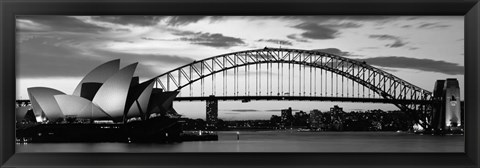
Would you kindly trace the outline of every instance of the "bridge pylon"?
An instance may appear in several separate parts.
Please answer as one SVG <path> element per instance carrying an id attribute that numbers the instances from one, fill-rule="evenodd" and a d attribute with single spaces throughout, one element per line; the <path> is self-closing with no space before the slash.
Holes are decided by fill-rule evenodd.
<path id="1" fill-rule="evenodd" d="M 433 112 L 431 125 L 433 133 L 440 133 L 438 134 L 448 133 L 461 132 L 463 127 L 463 123 L 461 123 L 461 111 L 460 90 L 458 80 L 453 78 L 449 78 L 445 80 L 437 80 L 435 84 L 434 91 L 433 102 Z"/>

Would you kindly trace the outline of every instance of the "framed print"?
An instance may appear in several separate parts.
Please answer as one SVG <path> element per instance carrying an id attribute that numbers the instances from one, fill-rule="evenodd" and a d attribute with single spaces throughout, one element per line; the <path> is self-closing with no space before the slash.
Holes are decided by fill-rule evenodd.
<path id="1" fill-rule="evenodd" d="M 2 4 L 2 116 L 2 167 L 29 166 L 173 166 L 177 167 L 246 166 L 288 167 L 295 166 L 367 167 L 449 166 L 478 167 L 478 89 L 478 1 L 430 1 L 408 2 L 391 0 L 357 2 L 349 1 L 290 1 L 206 2 L 182 1 L 175 2 L 147 1 L 138 2 L 122 1 L 89 2 L 84 1 L 50 2 L 35 1 L 21 2 L 7 1 Z M 92 6 L 105 6 L 99 10 Z"/>
<path id="2" fill-rule="evenodd" d="M 93 16 L 17 15 L 16 20 L 17 25 L 16 130 L 17 152 L 201 152 L 428 152 L 464 152 L 463 120 L 464 86 L 464 22 L 462 16 L 381 16 L 359 15 L 253 16 L 206 16 L 202 15 L 158 16 Z M 348 43 L 354 39 L 360 44 Z"/>

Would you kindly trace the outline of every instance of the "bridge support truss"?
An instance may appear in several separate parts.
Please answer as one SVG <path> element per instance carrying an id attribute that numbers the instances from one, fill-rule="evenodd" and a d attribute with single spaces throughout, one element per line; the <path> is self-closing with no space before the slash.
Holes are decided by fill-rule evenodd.
<path id="1" fill-rule="evenodd" d="M 186 95 L 190 97 L 205 97 L 205 95 L 232 96 L 274 96 L 283 97 L 287 96 L 308 97 L 317 97 L 368 98 L 381 98 L 389 101 L 400 109 L 409 113 L 417 124 L 428 127 L 432 109 L 430 103 L 433 95 L 430 91 L 420 88 L 410 83 L 380 69 L 369 65 L 365 62 L 317 51 L 279 48 L 266 48 L 262 49 L 242 51 L 220 55 L 193 62 L 170 71 L 156 77 L 155 87 L 168 91 L 183 91 L 182 98 Z M 191 88 L 195 84 L 200 83 L 200 88 Z M 208 89 L 212 93 L 207 93 Z"/>

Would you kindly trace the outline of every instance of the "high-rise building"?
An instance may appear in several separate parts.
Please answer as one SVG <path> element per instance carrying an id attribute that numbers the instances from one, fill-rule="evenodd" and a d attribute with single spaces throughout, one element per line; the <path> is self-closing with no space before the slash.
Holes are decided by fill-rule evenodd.
<path id="1" fill-rule="evenodd" d="M 298 112 L 296 112 L 294 116 L 294 123 L 292 123 L 296 126 L 303 126 L 301 127 L 307 126 L 308 122 L 309 116 L 306 112 L 300 111 Z"/>
<path id="2" fill-rule="evenodd" d="M 299 118 L 307 116 L 307 113 L 302 111 L 297 112 L 295 114 L 295 118 Z"/>
<path id="3" fill-rule="evenodd" d="M 293 119 L 292 110 L 290 106 L 288 109 L 282 109 L 281 112 L 281 127 L 285 128 L 287 127 L 291 127 L 293 121 L 292 121 Z"/>
<path id="4" fill-rule="evenodd" d="M 335 114 L 339 113 L 343 113 L 343 108 L 339 107 L 338 105 L 334 105 L 334 107 L 330 108 L 330 112 L 334 113 Z"/>
<path id="5" fill-rule="evenodd" d="M 291 121 L 292 117 L 293 118 L 292 114 L 292 110 L 290 106 L 288 109 L 282 109 L 281 112 L 281 121 L 283 122 L 287 122 Z"/>
<path id="6" fill-rule="evenodd" d="M 335 107 L 330 108 L 331 116 L 331 121 L 333 125 L 333 130 L 338 131 L 342 131 L 343 129 L 344 117 L 344 113 L 343 108 L 342 108 L 337 105 L 333 106 Z"/>
<path id="7" fill-rule="evenodd" d="M 209 96 L 213 99 L 205 101 L 207 102 L 206 111 L 206 126 L 212 128 L 212 127 L 216 127 L 216 125 L 218 121 L 218 100 L 217 100 L 213 98 L 215 96 L 211 95 L 213 96 Z"/>
<path id="8" fill-rule="evenodd" d="M 320 129 L 322 127 L 322 123 L 321 118 L 322 120 L 322 115 L 321 111 L 317 110 L 319 109 L 315 109 L 311 111 L 310 110 L 309 119 L 309 124 L 310 128 L 315 129 Z"/>

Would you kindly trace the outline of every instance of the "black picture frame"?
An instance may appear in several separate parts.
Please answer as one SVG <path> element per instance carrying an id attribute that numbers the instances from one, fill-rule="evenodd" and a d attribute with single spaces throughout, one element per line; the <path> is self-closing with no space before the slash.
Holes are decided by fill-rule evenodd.
<path id="1" fill-rule="evenodd" d="M 124 167 L 272 167 L 422 167 L 479 167 L 480 157 L 479 152 L 480 124 L 479 111 L 480 97 L 479 76 L 480 5 L 478 0 L 205 0 L 201 1 L 195 0 L 100 0 L 0 0 L 1 31 L 0 62 L 0 167 Z M 14 116 L 15 84 L 15 15 L 463 15 L 465 19 L 465 147 L 465 153 L 15 153 L 15 120 Z"/>

